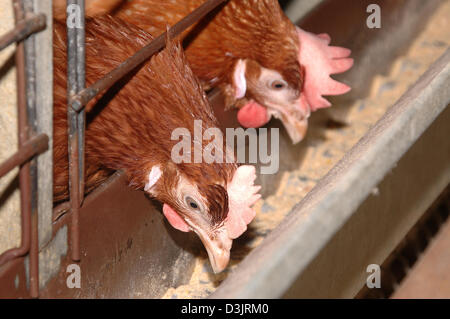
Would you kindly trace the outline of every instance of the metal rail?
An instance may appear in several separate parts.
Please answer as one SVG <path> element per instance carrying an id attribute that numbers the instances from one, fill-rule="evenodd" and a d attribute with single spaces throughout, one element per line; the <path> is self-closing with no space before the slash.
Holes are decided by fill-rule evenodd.
<path id="1" fill-rule="evenodd" d="M 373 190 L 434 121 L 446 109 L 450 102 L 450 92 L 447 87 L 450 80 L 450 49 L 448 49 L 428 70 L 388 111 L 369 131 L 316 186 L 264 240 L 262 244 L 253 250 L 211 296 L 211 298 L 281 298 L 300 275 L 308 270 L 314 260 L 345 223 L 349 221 L 363 202 Z M 446 184 L 449 180 L 441 182 Z"/>

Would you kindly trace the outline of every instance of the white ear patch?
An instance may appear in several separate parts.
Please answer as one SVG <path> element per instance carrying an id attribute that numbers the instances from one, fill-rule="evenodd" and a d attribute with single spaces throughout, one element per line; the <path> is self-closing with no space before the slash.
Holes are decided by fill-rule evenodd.
<path id="1" fill-rule="evenodd" d="M 240 99 L 244 97 L 246 93 L 247 86 L 247 82 L 245 77 L 246 67 L 246 63 L 244 60 L 240 59 L 236 64 L 233 74 L 233 85 L 235 89 L 235 97 L 236 99 Z"/>
<path id="2" fill-rule="evenodd" d="M 146 185 L 145 186 L 144 190 L 148 192 L 156 183 L 162 175 L 162 172 L 159 166 L 160 165 L 157 165 L 153 166 L 150 172 L 148 177 L 148 181 Z"/>

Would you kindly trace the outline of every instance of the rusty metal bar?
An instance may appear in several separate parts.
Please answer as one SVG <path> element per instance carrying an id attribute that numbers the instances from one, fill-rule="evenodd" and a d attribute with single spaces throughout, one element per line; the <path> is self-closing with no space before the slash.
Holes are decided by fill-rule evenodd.
<path id="1" fill-rule="evenodd" d="M 30 290 L 31 297 L 36 298 L 39 296 L 39 249 L 38 224 L 37 175 L 37 161 L 35 158 L 30 161 L 30 186 L 31 226 L 31 238 L 29 256 Z M 28 132 L 27 140 L 37 132 L 36 117 L 37 117 L 36 100 L 38 93 L 36 89 L 36 55 L 34 43 L 34 37 L 30 37 L 24 41 L 25 57 L 25 68 L 26 90 L 27 106 L 26 104 Z M 25 17 L 34 12 L 33 0 L 21 0 L 22 11 Z"/>
<path id="2" fill-rule="evenodd" d="M 36 159 L 29 160 L 30 156 L 25 157 L 27 153 L 34 152 L 40 149 L 48 143 L 48 137 L 40 135 L 34 139 L 29 139 L 34 133 L 34 121 L 36 112 L 34 100 L 36 93 L 34 89 L 34 62 L 33 52 L 26 52 L 28 44 L 21 42 L 17 46 L 15 60 L 16 58 L 17 76 L 18 116 L 18 130 L 19 152 L 17 157 L 13 156 L 12 161 L 7 161 L 6 165 L 1 168 L 7 169 L 13 163 L 21 165 L 19 173 L 21 208 L 21 227 L 22 231 L 20 247 L 14 248 L 7 251 L 0 255 L 0 265 L 1 265 L 15 258 L 23 256 L 28 253 L 30 254 L 29 262 L 30 266 L 30 293 L 31 297 L 38 297 L 39 291 L 38 238 L 37 211 L 37 199 L 36 192 L 37 180 Z M 13 5 L 16 23 L 24 20 L 27 11 L 32 12 L 33 8 L 25 1 L 17 0 L 13 0 Z"/>
<path id="3" fill-rule="evenodd" d="M 82 204 L 84 196 L 85 181 L 84 170 L 85 154 L 84 156 L 85 134 L 85 127 L 86 115 L 84 110 L 81 110 L 77 116 L 78 126 L 77 130 L 78 138 L 78 148 L 79 160 L 78 164 L 79 176 L 79 189 L 80 205 Z M 77 30 L 76 36 L 77 38 L 77 66 L 76 64 L 77 72 L 76 70 L 77 78 L 76 77 L 77 85 L 77 93 L 85 88 L 85 28 L 84 30 L 85 22 L 85 14 L 83 13 L 80 18 L 81 18 L 81 24 L 83 28 Z M 84 0 L 80 1 L 81 11 L 84 12 L 85 8 Z"/>
<path id="4" fill-rule="evenodd" d="M 31 236 L 31 214 L 30 191 L 30 163 L 27 162 L 20 167 L 19 175 L 21 211 L 21 244 L 18 248 L 9 249 L 0 255 L 0 266 L 13 259 L 27 254 L 30 248 Z M 18 128 L 19 134 L 18 138 L 19 148 L 27 141 L 28 133 L 28 125 L 26 107 L 26 90 L 25 67 L 25 54 L 24 45 L 22 42 L 17 44 L 16 52 L 15 54 L 17 85 L 18 122 Z M 14 12 L 16 21 L 23 19 L 23 12 L 19 0 L 14 0 L 13 3 Z"/>
<path id="5" fill-rule="evenodd" d="M 73 261 L 80 261 L 79 217 L 79 212 L 84 193 L 84 143 L 85 115 L 84 111 L 78 113 L 68 106 L 68 128 L 69 166 L 69 176 L 70 200 L 72 216 L 71 225 L 71 255 Z M 85 84 L 85 19 L 84 0 L 68 0 L 67 5 L 68 11 L 70 6 L 76 5 L 78 8 L 80 23 L 76 23 L 71 27 L 67 27 L 68 51 L 68 103 L 70 104 L 71 98 L 84 88 Z"/>
<path id="6" fill-rule="evenodd" d="M 40 134 L 35 136 L 24 143 L 20 149 L 8 159 L 0 165 L 0 178 L 7 174 L 11 170 L 17 166 L 22 165 L 33 157 L 48 149 L 48 136 L 45 134 Z"/>
<path id="7" fill-rule="evenodd" d="M 167 31 L 156 38 L 150 43 L 109 73 L 88 88 L 84 89 L 72 98 L 70 104 L 74 110 L 78 112 L 84 108 L 87 103 L 99 93 L 109 88 L 120 79 L 136 67 L 165 46 Z M 227 0 L 208 0 L 169 29 L 169 35 L 172 39 L 180 34 L 193 24 L 197 22 L 221 4 L 227 2 Z"/>
<path id="8" fill-rule="evenodd" d="M 15 28 L 4 35 L 0 39 L 0 50 L 4 49 L 11 44 L 15 42 L 21 41 L 30 35 L 45 28 L 46 24 L 46 16 L 43 14 L 33 14 L 28 17 L 18 22 L 15 26 Z"/>

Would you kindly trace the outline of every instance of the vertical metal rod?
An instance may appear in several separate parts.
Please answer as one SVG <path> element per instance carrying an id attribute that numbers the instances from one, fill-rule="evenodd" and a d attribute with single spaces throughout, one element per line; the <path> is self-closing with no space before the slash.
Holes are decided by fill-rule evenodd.
<path id="1" fill-rule="evenodd" d="M 31 206 L 31 239 L 29 256 L 30 284 L 30 296 L 36 299 L 39 295 L 39 246 L 38 223 L 38 204 L 37 183 L 37 161 L 35 157 L 29 164 L 30 170 L 29 174 L 30 178 L 31 196 L 30 202 Z M 36 62 L 35 37 L 31 36 L 24 42 L 25 54 L 25 64 L 26 86 L 28 134 L 27 140 L 36 134 L 37 129 L 36 114 L 36 98 L 37 94 L 36 85 Z M 22 9 L 26 16 L 34 12 L 34 5 L 32 0 L 22 0 Z"/>
<path id="2" fill-rule="evenodd" d="M 80 6 L 81 16 L 80 15 L 82 29 L 77 29 L 77 93 L 81 91 L 85 88 L 85 0 L 81 0 L 83 1 L 78 1 Z M 84 110 L 78 113 L 78 142 L 79 164 L 79 186 L 80 204 L 82 204 L 84 196 L 85 179 L 84 178 L 84 164 L 85 158 L 84 154 L 85 138 L 85 123 L 86 115 Z"/>
<path id="3" fill-rule="evenodd" d="M 71 227 L 71 255 L 73 261 L 80 261 L 79 216 L 79 212 L 84 192 L 84 140 L 85 114 L 76 112 L 68 105 L 68 129 L 69 165 L 69 177 L 70 201 L 72 214 Z M 75 13 L 75 21 L 70 21 L 74 23 L 67 23 L 68 59 L 68 103 L 69 105 L 72 96 L 76 95 L 79 91 L 83 89 L 85 84 L 84 57 L 85 49 L 84 20 L 84 0 L 67 0 L 67 9 L 70 13 L 72 8 L 76 8 Z M 81 21 L 76 21 L 78 17 Z"/>

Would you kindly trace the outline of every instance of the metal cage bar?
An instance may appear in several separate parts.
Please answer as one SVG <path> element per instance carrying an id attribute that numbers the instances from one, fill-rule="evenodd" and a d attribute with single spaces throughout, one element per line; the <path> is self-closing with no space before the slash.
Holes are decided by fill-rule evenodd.
<path id="1" fill-rule="evenodd" d="M 33 14 L 16 23 L 15 28 L 0 38 L 0 51 L 13 43 L 21 41 L 30 35 L 45 28 L 46 22 L 46 16 L 43 14 Z"/>
<path id="2" fill-rule="evenodd" d="M 42 14 L 34 14 L 33 4 L 26 0 L 12 0 L 16 24 L 14 29 L 1 38 L 1 49 L 14 42 L 18 42 L 15 55 L 15 59 L 17 70 L 18 137 L 19 150 L 8 159 L 0 165 L 0 177 L 15 167 L 20 166 L 19 175 L 21 211 L 21 246 L 10 249 L 0 255 L 0 266 L 16 258 L 24 256 L 29 252 L 30 293 L 31 297 L 39 297 L 39 262 L 38 258 L 39 248 L 38 226 L 37 171 L 37 155 L 48 149 L 48 137 L 45 133 L 37 135 L 36 116 L 35 62 L 34 50 L 31 39 L 22 40 L 46 27 L 46 16 Z"/>
<path id="3" fill-rule="evenodd" d="M 5 175 L 14 168 L 23 164 L 33 157 L 48 149 L 48 136 L 45 134 L 40 134 L 33 137 L 26 141 L 18 151 L 0 165 L 0 178 Z"/>
<path id="4" fill-rule="evenodd" d="M 150 43 L 131 57 L 126 60 L 115 69 L 110 72 L 91 86 L 83 90 L 71 99 L 72 100 L 70 104 L 74 110 L 78 112 L 84 108 L 86 104 L 101 92 L 107 89 L 140 64 L 165 47 L 166 42 L 167 32 L 164 32 Z M 200 6 L 173 26 L 168 30 L 170 38 L 173 38 L 179 35 L 192 25 L 197 22 L 227 0 L 207 0 Z"/>
<path id="5" fill-rule="evenodd" d="M 71 255 L 73 261 L 80 261 L 79 217 L 79 213 L 84 193 L 84 146 L 85 114 L 84 110 L 78 113 L 70 107 L 68 107 L 68 123 L 69 173 L 70 204 L 72 213 L 71 228 Z M 71 98 L 84 88 L 85 84 L 85 19 L 84 0 L 67 0 L 67 12 L 70 12 L 73 8 L 75 16 L 79 21 L 67 27 L 68 55 L 67 71 L 68 79 L 68 104 L 70 105 Z"/>
<path id="6" fill-rule="evenodd" d="M 0 255 L 0 266 L 13 259 L 24 255 L 28 253 L 30 246 L 31 230 L 31 215 L 29 203 L 30 197 L 29 190 L 30 186 L 29 175 L 30 177 L 28 157 L 27 161 L 20 166 L 19 174 L 20 186 L 21 218 L 21 244 L 18 248 L 9 249 Z M 17 94 L 18 116 L 18 133 L 19 151 L 27 137 L 27 126 L 26 97 L 25 61 L 25 52 L 23 42 L 18 42 L 15 55 L 15 61 L 17 69 L 16 75 L 17 81 Z M 19 21 L 23 19 L 23 11 L 20 3 L 18 0 L 14 0 L 13 4 L 15 20 Z"/>

